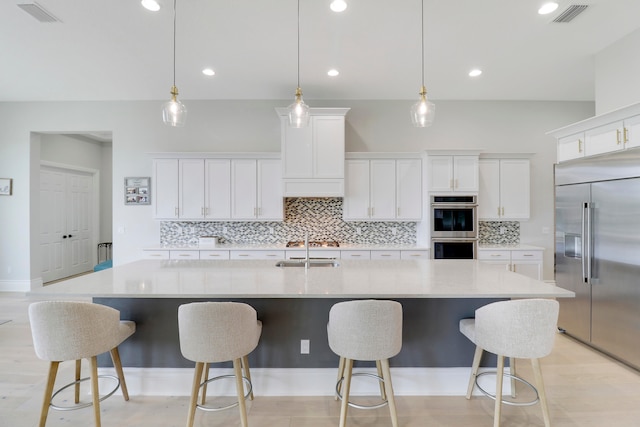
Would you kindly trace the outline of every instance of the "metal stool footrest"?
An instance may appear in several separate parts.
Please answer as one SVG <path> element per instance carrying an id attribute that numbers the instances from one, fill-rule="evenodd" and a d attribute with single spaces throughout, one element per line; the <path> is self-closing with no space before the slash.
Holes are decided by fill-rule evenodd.
<path id="1" fill-rule="evenodd" d="M 50 407 L 57 410 L 62 411 L 67 411 L 80 409 L 92 406 L 94 402 L 81 403 L 75 404 L 72 406 L 60 406 L 53 403 L 54 398 L 60 393 L 66 389 L 82 382 L 90 380 L 90 377 L 87 377 L 70 383 L 62 387 L 55 392 L 52 396 L 50 402 Z M 120 381 L 118 377 L 110 375 L 99 375 L 98 378 L 107 378 L 112 379 L 116 381 L 116 386 L 110 392 L 99 399 L 99 402 L 101 402 L 113 395 L 117 391 L 120 386 Z"/>
<path id="2" fill-rule="evenodd" d="M 351 407 L 359 409 L 377 409 L 388 405 L 388 400 L 383 400 L 381 403 L 373 405 L 361 405 L 353 403 L 349 401 L 348 404 Z M 384 383 L 384 379 L 376 374 L 364 372 L 360 372 L 358 373 L 352 373 L 352 377 L 359 376 L 365 376 L 377 379 L 380 382 Z M 343 397 L 340 392 L 342 383 L 344 379 L 344 377 L 337 382 L 336 387 L 336 392 L 339 399 L 343 401 Z"/>
<path id="3" fill-rule="evenodd" d="M 239 405 L 237 401 L 229 405 L 220 407 L 211 407 L 199 404 L 196 404 L 196 407 L 204 411 L 211 412 L 221 411 L 235 407 Z M 222 375 L 210 379 L 200 384 L 200 389 L 206 384 L 208 384 L 214 381 L 227 378 L 231 378 L 235 379 L 235 375 Z M 251 381 L 247 378 L 243 376 L 242 378 L 244 382 L 247 386 L 247 393 L 243 396 L 246 401 L 250 395 L 252 391 L 252 385 Z"/>
<path id="4" fill-rule="evenodd" d="M 536 404 L 539 400 L 539 396 L 537 388 L 533 385 L 524 379 L 514 375 L 508 373 L 504 373 L 503 376 L 509 378 L 511 378 L 529 387 L 533 390 L 535 394 L 535 398 L 533 400 L 525 402 L 516 402 L 508 400 L 503 399 L 502 403 L 513 406 L 530 406 Z M 497 371 L 488 371 L 480 373 L 476 376 L 475 383 L 479 390 L 485 395 L 494 400 L 497 399 L 495 395 L 488 392 L 480 386 L 478 382 L 478 378 L 485 375 L 497 375 Z"/>

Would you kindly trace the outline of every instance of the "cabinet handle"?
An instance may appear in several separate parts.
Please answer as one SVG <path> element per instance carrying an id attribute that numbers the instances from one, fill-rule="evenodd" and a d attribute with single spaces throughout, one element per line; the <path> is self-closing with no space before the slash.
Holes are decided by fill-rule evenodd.
<path id="1" fill-rule="evenodd" d="M 392 255 L 388 254 L 382 254 L 379 256 L 384 257 L 389 257 Z"/>
<path id="2" fill-rule="evenodd" d="M 458 179 L 454 179 L 456 180 L 453 182 L 455 182 L 454 189 L 460 188 L 459 187 Z"/>
<path id="3" fill-rule="evenodd" d="M 276 257 L 276 255 L 274 254 L 268 254 L 265 256 L 270 257 Z"/>
<path id="4" fill-rule="evenodd" d="M 152 254 L 149 256 L 154 257 L 159 257 L 162 255 L 158 254 Z"/>
<path id="5" fill-rule="evenodd" d="M 400 217 L 400 209 L 398 206 L 397 211 L 397 212 L 396 216 L 399 217 Z"/>
<path id="6" fill-rule="evenodd" d="M 351 254 L 351 257 L 359 257 L 362 255 L 358 254 Z"/>
<path id="7" fill-rule="evenodd" d="M 616 135 L 617 145 L 620 145 L 621 143 L 620 135 L 621 133 L 619 129 L 616 129 Z"/>
<path id="8" fill-rule="evenodd" d="M 210 254 L 207 256 L 212 257 L 218 257 L 221 255 L 217 254 Z"/>
<path id="9" fill-rule="evenodd" d="M 179 208 L 177 207 L 175 207 L 174 212 L 175 212 L 175 216 L 178 217 L 179 215 Z"/>
<path id="10" fill-rule="evenodd" d="M 450 179 L 450 188 L 452 189 L 456 188 L 454 186 L 454 180 L 452 179 Z"/>
<path id="11" fill-rule="evenodd" d="M 257 215 L 257 209 L 258 208 L 254 207 L 253 212 L 253 216 L 256 217 Z"/>
<path id="12" fill-rule="evenodd" d="M 247 257 L 250 255 L 246 254 L 238 254 L 239 257 Z"/>
<path id="13" fill-rule="evenodd" d="M 179 254 L 180 257 L 189 257 L 192 255 L 186 254 Z"/>
<path id="14" fill-rule="evenodd" d="M 533 257 L 533 254 L 523 254 L 524 257 Z"/>
<path id="15" fill-rule="evenodd" d="M 501 215 L 504 216 L 504 207 L 502 207 L 501 210 Z"/>
<path id="16" fill-rule="evenodd" d="M 628 143 L 629 139 L 628 141 L 628 130 L 625 126 L 623 129 L 624 135 L 624 142 L 625 144 Z"/>
<path id="17" fill-rule="evenodd" d="M 497 210 L 497 216 L 499 217 L 501 215 L 500 212 L 500 207 L 498 207 Z"/>
<path id="18" fill-rule="evenodd" d="M 491 257 L 500 257 L 503 255 L 497 254 L 490 254 Z"/>
<path id="19" fill-rule="evenodd" d="M 583 148 L 582 147 L 583 142 L 580 138 L 578 141 L 578 152 L 581 153 L 583 152 Z"/>
<path id="20" fill-rule="evenodd" d="M 422 255 L 418 254 L 411 254 L 408 256 L 413 257 L 419 257 Z"/>
<path id="21" fill-rule="evenodd" d="M 374 213 L 374 207 L 371 207 L 371 216 L 372 218 L 375 214 Z"/>

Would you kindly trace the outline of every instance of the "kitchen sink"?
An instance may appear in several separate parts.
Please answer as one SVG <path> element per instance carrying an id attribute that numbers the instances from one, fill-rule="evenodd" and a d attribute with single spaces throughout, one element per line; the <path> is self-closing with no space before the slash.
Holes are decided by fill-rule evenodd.
<path id="1" fill-rule="evenodd" d="M 330 260 L 309 260 L 309 267 L 337 267 L 341 264 L 334 260 Z M 280 261 L 275 264 L 276 267 L 305 267 L 305 260 L 288 260 L 286 261 Z"/>

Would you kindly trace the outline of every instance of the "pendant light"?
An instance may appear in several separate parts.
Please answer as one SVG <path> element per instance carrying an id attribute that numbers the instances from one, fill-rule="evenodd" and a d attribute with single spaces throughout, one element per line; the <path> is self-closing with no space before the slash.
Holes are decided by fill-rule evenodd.
<path id="1" fill-rule="evenodd" d="M 428 127 L 433 123 L 435 115 L 435 104 L 427 100 L 426 93 L 427 93 L 424 81 L 424 63 L 425 65 L 424 56 L 424 0 L 422 0 L 421 17 L 421 35 L 422 57 L 422 85 L 419 93 L 420 97 L 419 101 L 414 104 L 411 108 L 411 116 L 412 122 L 415 127 Z"/>
<path id="2" fill-rule="evenodd" d="M 187 118 L 187 110 L 184 104 L 181 103 L 177 98 L 178 94 L 178 90 L 175 84 L 176 64 L 176 0 L 174 0 L 173 32 L 173 84 L 171 88 L 171 100 L 163 104 L 162 115 L 164 124 L 169 126 L 178 127 L 184 126 Z"/>
<path id="3" fill-rule="evenodd" d="M 302 128 L 308 126 L 310 115 L 309 106 L 303 102 L 302 91 L 300 87 L 300 0 L 296 1 L 298 6 L 297 13 L 297 88 L 295 94 L 295 99 L 293 103 L 287 107 L 288 112 L 289 126 L 295 128 Z"/>

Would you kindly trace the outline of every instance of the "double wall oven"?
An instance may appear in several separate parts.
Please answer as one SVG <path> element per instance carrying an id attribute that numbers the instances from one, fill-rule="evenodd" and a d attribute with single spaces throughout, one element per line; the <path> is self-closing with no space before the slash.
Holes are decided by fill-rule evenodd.
<path id="1" fill-rule="evenodd" d="M 439 195 L 431 197 L 431 251 L 433 259 L 475 259 L 477 250 L 478 227 L 477 214 L 477 196 Z"/>

